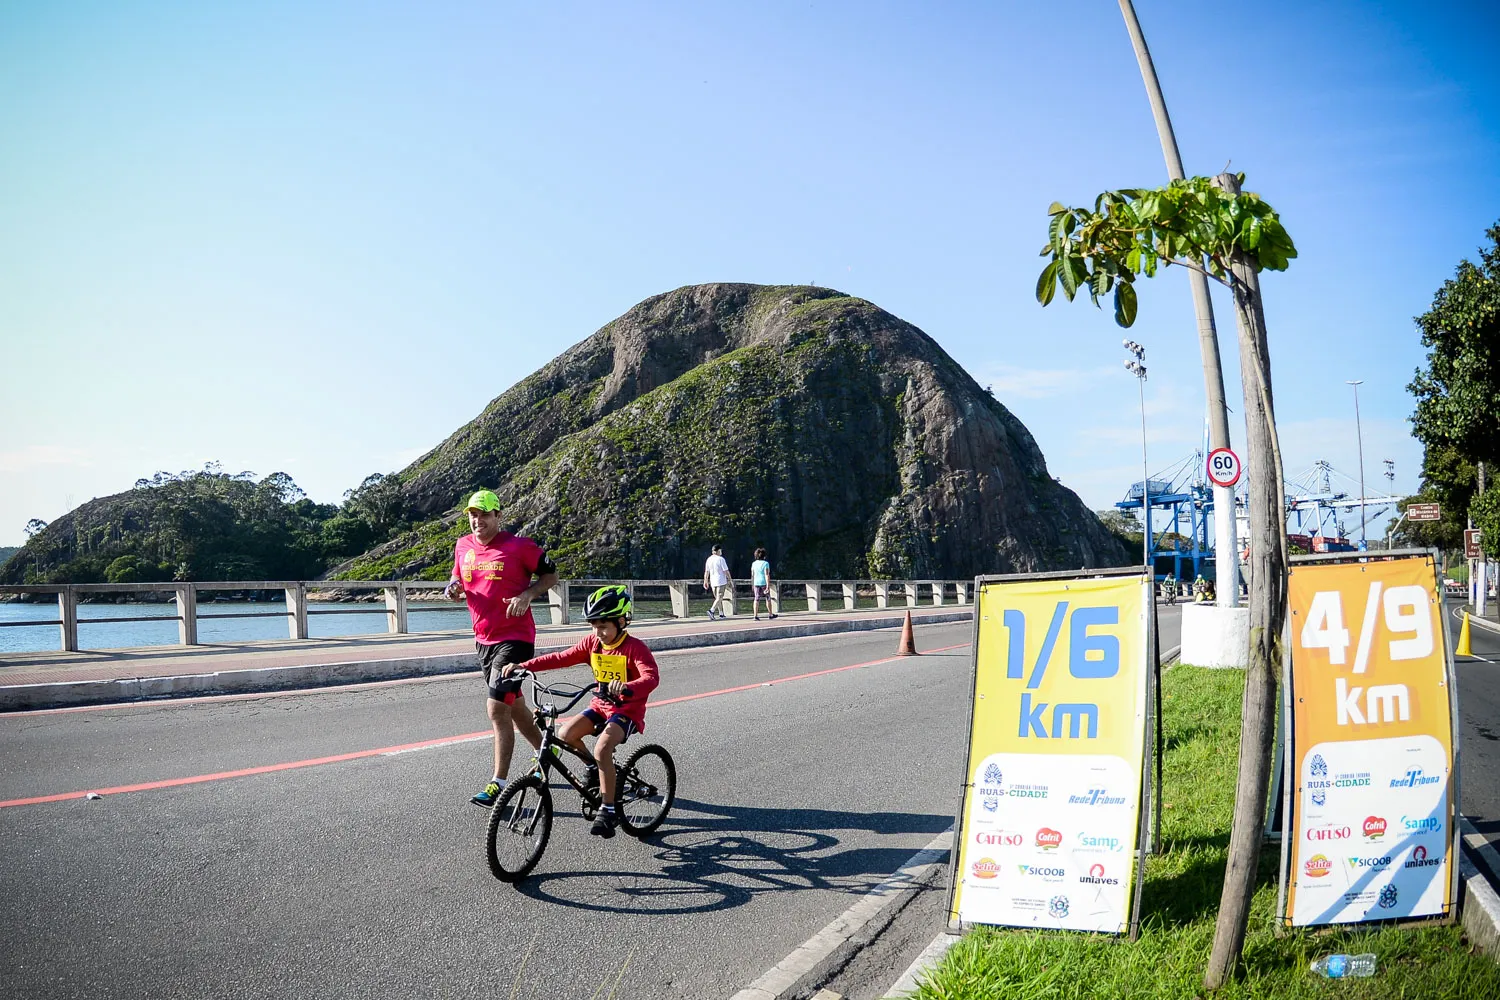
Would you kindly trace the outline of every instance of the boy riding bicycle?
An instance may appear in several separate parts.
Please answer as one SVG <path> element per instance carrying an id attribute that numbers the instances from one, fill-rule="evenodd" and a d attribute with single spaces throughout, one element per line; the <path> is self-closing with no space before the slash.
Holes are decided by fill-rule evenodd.
<path id="1" fill-rule="evenodd" d="M 615 805 L 616 779 L 613 751 L 635 733 L 644 732 L 644 718 L 648 696 L 659 684 L 657 663 L 644 643 L 626 632 L 633 608 L 626 587 L 611 584 L 594 591 L 585 602 L 584 616 L 595 631 L 570 649 L 501 667 L 502 678 L 517 670 L 536 672 L 589 663 L 601 690 L 581 714 L 562 721 L 559 737 L 582 752 L 589 753 L 582 737 L 589 734 L 596 736 L 593 751 L 603 805 L 589 832 L 605 838 L 613 837 L 618 821 Z"/>

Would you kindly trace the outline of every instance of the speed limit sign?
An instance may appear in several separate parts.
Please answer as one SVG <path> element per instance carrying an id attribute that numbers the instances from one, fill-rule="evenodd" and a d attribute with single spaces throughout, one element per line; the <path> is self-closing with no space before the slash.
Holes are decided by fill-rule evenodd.
<path id="1" fill-rule="evenodd" d="M 1214 485 L 1224 487 L 1232 487 L 1240 480 L 1242 468 L 1240 460 L 1234 452 L 1227 448 L 1218 448 L 1210 452 L 1207 461 L 1207 476 Z"/>

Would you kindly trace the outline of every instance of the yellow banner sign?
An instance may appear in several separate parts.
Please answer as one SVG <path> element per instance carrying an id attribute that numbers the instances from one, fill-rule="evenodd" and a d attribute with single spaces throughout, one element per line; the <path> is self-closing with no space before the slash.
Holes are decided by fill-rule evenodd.
<path id="1" fill-rule="evenodd" d="M 1134 852 L 1137 842 L 1146 705 L 1147 582 L 1140 576 L 1105 578 L 982 582 L 975 597 L 978 627 L 967 783 L 960 817 L 956 875 L 950 921 L 1120 932 L 1128 927 Z"/>
<path id="2" fill-rule="evenodd" d="M 1292 564 L 1289 591 L 1291 659 L 1292 804 L 1285 923 L 1302 926 L 1447 913 L 1452 897 L 1452 822 L 1453 744 L 1449 676 L 1437 576 L 1430 556 L 1389 560 Z"/>

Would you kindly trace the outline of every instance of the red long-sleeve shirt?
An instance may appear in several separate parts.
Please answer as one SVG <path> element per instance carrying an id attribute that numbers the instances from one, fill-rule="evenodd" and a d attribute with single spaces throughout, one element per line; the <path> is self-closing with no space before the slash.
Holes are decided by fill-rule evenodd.
<path id="1" fill-rule="evenodd" d="M 658 667 L 651 652 L 644 642 L 626 633 L 623 639 L 614 648 L 607 648 L 596 635 L 588 635 L 572 648 L 537 657 L 519 666 L 535 672 L 591 663 L 594 654 L 624 655 L 626 662 L 626 684 L 629 693 L 617 705 L 595 695 L 588 707 L 607 718 L 617 713 L 629 718 L 640 732 L 645 732 L 644 717 L 649 694 L 659 685 Z"/>

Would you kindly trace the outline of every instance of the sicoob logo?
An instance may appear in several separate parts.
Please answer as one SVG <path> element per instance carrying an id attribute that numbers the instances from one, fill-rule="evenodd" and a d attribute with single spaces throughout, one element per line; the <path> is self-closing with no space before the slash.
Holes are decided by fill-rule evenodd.
<path id="1" fill-rule="evenodd" d="M 1317 854 L 1307 860 L 1304 866 L 1305 875 L 1316 878 L 1327 876 L 1332 869 L 1332 863 L 1324 854 Z"/>
<path id="2" fill-rule="evenodd" d="M 1383 817 L 1373 816 L 1367 816 L 1363 822 L 1362 828 L 1364 836 L 1367 840 L 1377 840 L 1384 836 L 1387 829 L 1387 822 Z"/>
<path id="3" fill-rule="evenodd" d="M 997 876 L 1001 866 L 991 858 L 985 857 L 974 862 L 971 869 L 974 876 L 981 879 L 991 879 Z"/>
<path id="4" fill-rule="evenodd" d="M 1047 851 L 1059 847 L 1062 841 L 1062 834 L 1058 831 L 1044 827 L 1037 831 L 1035 839 L 1035 845 Z"/>

